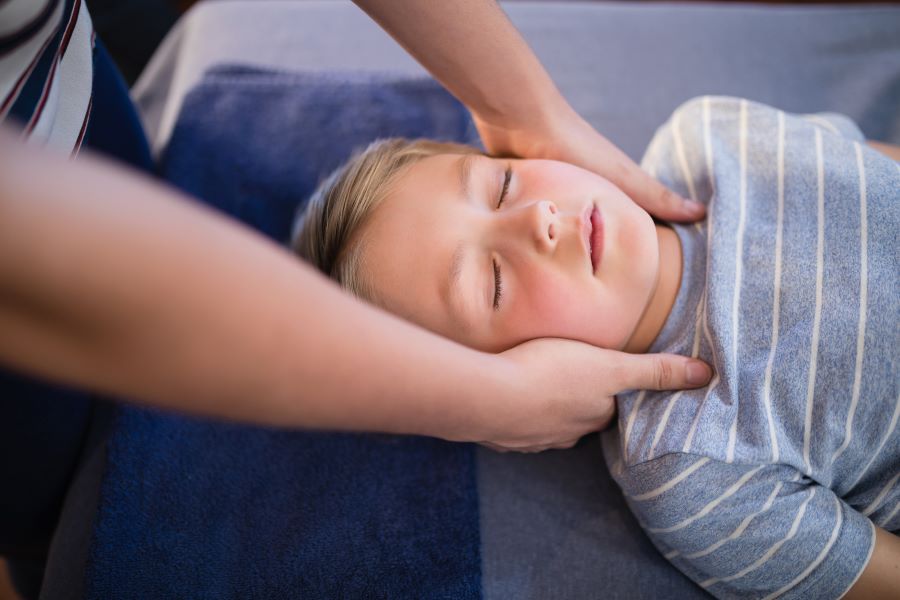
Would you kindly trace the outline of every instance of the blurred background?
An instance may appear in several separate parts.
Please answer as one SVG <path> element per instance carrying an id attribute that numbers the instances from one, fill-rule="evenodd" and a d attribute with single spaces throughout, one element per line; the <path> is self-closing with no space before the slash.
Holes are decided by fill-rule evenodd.
<path id="1" fill-rule="evenodd" d="M 199 0 L 86 0 L 97 34 L 103 41 L 129 85 L 134 83 L 162 39 L 183 12 Z M 853 4 L 856 2 L 844 0 L 775 0 L 759 4 Z M 885 0 L 867 0 L 865 4 L 898 4 Z M 656 2 L 668 0 L 630 0 L 636 2 Z M 719 3 L 736 2 L 740 0 L 718 0 Z M 350 0 L 333 0 L 337 2 L 346 2 Z M 505 0 L 526 2 L 529 0 Z M 574 0 L 584 2 L 593 0 Z"/>

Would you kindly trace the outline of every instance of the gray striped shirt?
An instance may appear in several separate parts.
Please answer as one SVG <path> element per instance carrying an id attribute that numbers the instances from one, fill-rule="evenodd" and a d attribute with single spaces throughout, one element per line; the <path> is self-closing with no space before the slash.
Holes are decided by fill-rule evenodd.
<path id="1" fill-rule="evenodd" d="M 659 550 L 693 580 L 718 597 L 773 597 L 838 598 L 853 584 L 867 563 L 874 543 L 874 524 L 893 532 L 900 529 L 900 376 L 900 277 L 900 165 L 864 145 L 861 131 L 848 119 L 836 114 L 792 115 L 743 99 L 707 96 L 684 103 L 654 137 L 643 160 L 644 167 L 677 192 L 708 204 L 709 219 L 697 225 L 675 226 L 684 252 L 684 272 L 675 305 L 652 350 L 698 356 L 715 366 L 717 375 L 706 389 L 681 392 L 633 392 L 618 396 L 618 427 L 604 434 L 605 457 L 631 508 Z"/>

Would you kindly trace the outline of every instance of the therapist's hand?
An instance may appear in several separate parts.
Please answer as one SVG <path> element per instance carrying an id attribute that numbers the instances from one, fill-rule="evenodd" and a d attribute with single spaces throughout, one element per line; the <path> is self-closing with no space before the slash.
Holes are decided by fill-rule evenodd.
<path id="1" fill-rule="evenodd" d="M 584 435 L 610 426 L 615 413 L 614 394 L 631 389 L 677 389 L 699 387 L 707 384 L 711 376 L 710 368 L 702 361 L 672 354 L 640 355 L 601 349 L 585 343 L 568 340 L 544 338 L 529 341 L 497 355 L 500 363 L 497 368 L 505 375 L 515 392 L 509 397 L 493 399 L 478 406 L 478 422 L 494 425 L 494 429 L 483 431 L 482 436 L 473 440 L 498 451 L 536 452 L 557 448 L 570 448 Z"/>
<path id="2" fill-rule="evenodd" d="M 686 221 L 695 221 L 705 216 L 705 209 L 702 204 L 682 198 L 661 184 L 644 171 L 616 146 L 599 133 L 566 103 L 560 102 L 559 108 L 553 112 L 552 121 L 542 124 L 539 119 L 529 122 L 527 129 L 518 129 L 509 125 L 489 121 L 472 112 L 474 120 L 486 149 L 493 155 L 540 159 L 550 159 L 568 162 L 597 173 L 609 180 L 621 189 L 633 200 L 651 214 L 663 220 Z"/>
<path id="3" fill-rule="evenodd" d="M 554 159 L 572 163 L 605 176 L 651 214 L 664 220 L 695 221 L 706 213 L 701 205 L 684 201 L 644 172 L 626 155 L 583 120 L 567 102 L 528 45 L 505 15 L 500 4 L 492 0 L 455 0 L 451 2 L 410 2 L 406 0 L 354 0 L 458 98 L 471 112 L 486 148 L 491 154 L 532 158 Z"/>

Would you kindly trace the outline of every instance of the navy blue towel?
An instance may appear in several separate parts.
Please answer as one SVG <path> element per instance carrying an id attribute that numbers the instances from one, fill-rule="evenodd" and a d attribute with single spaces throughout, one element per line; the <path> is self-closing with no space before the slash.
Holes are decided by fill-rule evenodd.
<path id="1" fill-rule="evenodd" d="M 474 446 L 415 436 L 283 431 L 210 422 L 120 407 L 108 447 L 108 458 L 85 578 L 88 598 L 188 597 L 193 598 L 472 598 L 481 597 L 481 564 Z M 286 240 L 296 208 L 330 170 L 342 162 L 354 147 L 386 135 L 422 136 L 472 142 L 475 132 L 463 107 L 431 80 L 379 76 L 272 73 L 232 67 L 212 71 L 186 99 L 161 169 L 167 180 L 279 241 Z"/>

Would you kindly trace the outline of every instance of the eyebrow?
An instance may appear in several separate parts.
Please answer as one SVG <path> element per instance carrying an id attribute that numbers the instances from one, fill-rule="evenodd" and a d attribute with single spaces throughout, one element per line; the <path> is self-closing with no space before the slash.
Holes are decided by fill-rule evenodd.
<path id="1" fill-rule="evenodd" d="M 458 171 L 460 195 L 471 203 L 472 195 L 471 193 L 472 189 L 471 183 L 472 175 L 472 168 L 475 156 L 474 154 L 462 154 L 456 164 Z"/>
<path id="2" fill-rule="evenodd" d="M 465 312 L 460 310 L 464 300 L 460 284 L 460 280 L 465 257 L 465 247 L 464 242 L 460 241 L 457 245 L 452 255 L 449 269 L 447 295 L 445 295 L 448 305 L 449 313 L 456 326 L 464 330 L 470 329 L 468 321 L 464 318 Z"/>
<path id="3" fill-rule="evenodd" d="M 457 327 L 465 331 L 471 329 L 470 322 L 465 318 L 466 312 L 460 309 L 465 305 L 463 292 L 460 286 L 460 281 L 466 254 L 464 242 L 460 241 L 453 252 L 449 268 L 448 283 L 444 296 L 451 319 Z M 472 202 L 472 176 L 475 154 L 462 154 L 456 162 L 460 195 L 468 202 Z"/>

